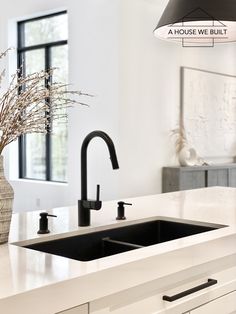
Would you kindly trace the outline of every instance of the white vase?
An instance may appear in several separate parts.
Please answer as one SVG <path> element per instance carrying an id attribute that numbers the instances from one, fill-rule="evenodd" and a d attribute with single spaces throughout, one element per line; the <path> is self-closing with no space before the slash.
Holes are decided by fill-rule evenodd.
<path id="1" fill-rule="evenodd" d="M 12 216 L 12 209 L 14 196 L 14 192 L 13 189 L 9 183 L 6 179 L 4 173 L 3 160 L 3 156 L 0 156 L 0 244 L 2 244 L 8 242 L 8 238 L 10 229 L 10 225 Z"/>
<path id="2" fill-rule="evenodd" d="M 199 165 L 198 156 L 195 149 L 186 147 L 183 147 L 179 153 L 179 162 L 181 166 L 194 166 Z"/>

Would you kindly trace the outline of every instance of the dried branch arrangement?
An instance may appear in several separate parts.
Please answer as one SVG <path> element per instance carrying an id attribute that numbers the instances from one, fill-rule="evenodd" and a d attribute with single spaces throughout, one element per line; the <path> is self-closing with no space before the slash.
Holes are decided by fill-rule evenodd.
<path id="1" fill-rule="evenodd" d="M 174 136 L 175 138 L 175 146 L 176 154 L 178 155 L 181 151 L 183 148 L 188 146 L 188 143 L 185 130 L 184 127 L 182 127 L 172 130 L 171 131 L 171 136 Z"/>
<path id="2" fill-rule="evenodd" d="M 18 69 L 13 76 L 7 91 L 2 94 L 0 98 L 0 155 L 6 146 L 17 139 L 21 135 L 32 133 L 45 133 L 50 132 L 52 121 L 59 119 L 66 120 L 67 116 L 64 109 L 70 107 L 75 104 L 86 105 L 86 103 L 78 101 L 79 96 L 93 96 L 79 91 L 68 90 L 68 85 L 54 82 L 50 84 L 50 79 L 53 75 L 55 69 L 51 69 L 47 71 L 42 71 L 24 76 L 21 75 L 21 69 Z M 5 74 L 5 70 L 0 72 L 0 88 Z M 3 53 L 0 53 L 0 59 L 6 56 L 10 49 L 9 49 Z M 45 87 L 45 81 L 49 82 Z"/>

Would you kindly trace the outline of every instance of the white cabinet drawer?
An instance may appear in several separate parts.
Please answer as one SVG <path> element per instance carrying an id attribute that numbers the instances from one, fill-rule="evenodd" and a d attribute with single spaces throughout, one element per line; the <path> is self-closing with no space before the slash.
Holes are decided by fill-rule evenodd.
<path id="1" fill-rule="evenodd" d="M 194 310 L 190 311 L 190 314 L 208 314 L 212 313 L 217 314 L 232 314 L 236 313 L 236 291 L 235 291 L 210 302 Z"/>
<path id="2" fill-rule="evenodd" d="M 161 313 L 172 314 L 189 313 L 191 309 L 195 309 L 200 306 L 218 298 L 232 291 L 236 290 L 236 267 L 232 267 L 217 273 L 206 272 L 204 276 L 193 277 L 188 279 L 181 277 L 182 281 L 169 281 L 164 288 L 160 288 L 160 282 L 156 281 L 134 288 L 110 296 L 90 303 L 90 314 L 163 314 Z M 197 286 L 207 283 L 209 278 L 217 280 L 217 284 L 210 287 L 204 288 L 198 291 L 182 297 L 173 302 L 168 302 L 163 300 L 163 295 L 173 296 L 189 289 L 193 289 Z M 214 311 L 212 312 L 208 312 L 208 314 L 216 314 Z M 198 312 L 192 312 L 190 314 L 198 314 Z M 174 289 L 169 289 L 171 285 Z M 196 275 L 193 271 L 192 276 Z M 219 314 L 227 314 L 223 312 Z M 234 308 L 231 312 L 236 310 Z"/>

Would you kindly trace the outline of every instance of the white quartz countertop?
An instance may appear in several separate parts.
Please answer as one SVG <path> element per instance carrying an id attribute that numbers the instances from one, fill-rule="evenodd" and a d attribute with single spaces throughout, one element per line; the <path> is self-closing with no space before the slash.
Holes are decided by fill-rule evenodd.
<path id="1" fill-rule="evenodd" d="M 50 235 L 37 235 L 39 212 L 30 212 L 13 215 L 9 244 L 0 246 L 0 312 L 6 314 L 17 313 L 26 313 L 42 314 L 54 313 L 81 304 L 160 278 L 221 259 L 236 254 L 236 188 L 214 187 L 203 189 L 125 199 L 134 205 L 126 207 L 126 221 L 116 221 L 117 209 L 117 201 L 104 202 L 101 211 L 91 211 L 91 227 L 78 227 L 77 219 L 78 215 L 77 207 L 67 207 L 51 209 L 47 212 L 58 216 L 49 220 Z M 172 220 L 186 220 L 199 223 L 227 225 L 228 227 L 168 242 L 163 243 L 88 262 L 82 262 L 23 248 L 18 245 L 27 244 L 112 228 L 158 218 L 163 217 Z M 47 311 L 40 308 L 41 300 L 47 300 Z M 20 312 L 18 308 L 24 308 L 24 312 Z"/>

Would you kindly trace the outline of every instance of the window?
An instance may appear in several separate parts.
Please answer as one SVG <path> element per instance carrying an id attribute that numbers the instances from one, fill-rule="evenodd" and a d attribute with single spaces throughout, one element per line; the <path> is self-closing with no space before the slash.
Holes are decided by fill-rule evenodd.
<path id="1" fill-rule="evenodd" d="M 68 28 L 66 11 L 58 13 L 19 22 L 18 25 L 18 67 L 21 68 L 22 74 L 25 75 L 53 67 L 56 68 L 53 75 L 52 80 L 58 82 L 67 83 L 68 73 L 68 51 L 67 38 Z M 59 121 L 52 121 L 52 131 L 47 134 L 28 134 L 20 137 L 19 142 L 19 178 L 32 179 L 50 181 L 67 182 L 67 141 L 68 133 L 66 124 Z M 45 82 L 46 87 L 49 82 Z"/>

